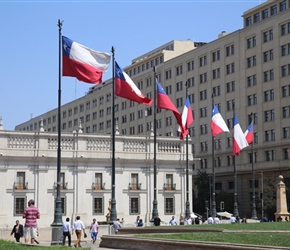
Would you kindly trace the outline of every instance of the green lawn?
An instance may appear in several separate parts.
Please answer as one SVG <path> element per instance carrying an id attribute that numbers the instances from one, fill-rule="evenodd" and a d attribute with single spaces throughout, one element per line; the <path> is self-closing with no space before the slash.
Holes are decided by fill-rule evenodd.
<path id="1" fill-rule="evenodd" d="M 262 245 L 273 246 L 286 247 L 290 247 L 290 223 L 264 223 L 230 224 L 208 225 L 207 224 L 201 225 L 194 225 L 191 227 L 198 228 L 196 227 L 205 228 L 220 228 L 225 229 L 225 232 L 218 233 L 206 232 L 181 233 L 171 234 L 155 234 L 145 235 L 147 234 L 138 235 L 138 237 L 155 238 L 167 239 L 172 240 L 183 240 L 198 241 L 213 242 L 234 243 L 245 244 Z M 284 231 L 289 230 L 289 232 L 282 233 L 269 231 L 280 231 Z M 252 232 L 255 231 L 259 231 L 268 231 L 270 232 Z M 232 230 L 235 232 L 227 232 L 227 230 Z M 238 230 L 245 230 L 248 232 L 243 232 Z"/>
<path id="2" fill-rule="evenodd" d="M 71 249 L 66 246 L 46 246 L 48 247 L 43 246 L 39 246 L 33 245 L 34 246 L 24 244 L 20 244 L 12 241 L 8 241 L 0 240 L 0 249 L 3 250 L 26 250 L 30 249 L 35 250 L 44 250 L 51 249 L 64 250 Z M 91 249 L 89 248 L 81 248 L 84 249 Z"/>

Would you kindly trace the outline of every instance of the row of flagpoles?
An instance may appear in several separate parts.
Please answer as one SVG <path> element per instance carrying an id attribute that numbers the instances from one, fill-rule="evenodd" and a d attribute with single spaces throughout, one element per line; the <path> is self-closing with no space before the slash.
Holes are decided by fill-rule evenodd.
<path id="1" fill-rule="evenodd" d="M 62 36 L 61 31 L 62 22 L 59 21 L 60 35 L 60 59 L 61 57 L 59 70 L 62 64 L 62 70 L 59 79 L 59 109 L 58 124 L 59 128 L 58 163 L 58 170 L 57 183 L 59 183 L 60 177 L 60 119 L 60 102 L 61 76 L 75 77 L 80 81 L 87 83 L 96 84 L 102 83 L 102 76 L 108 69 L 111 58 L 109 53 L 95 51 L 64 36 Z M 156 83 L 154 90 L 154 100 L 147 97 L 142 93 L 124 70 L 115 61 L 114 49 L 112 46 L 113 64 L 113 80 L 112 87 L 113 97 L 112 99 L 114 103 L 114 95 L 139 103 L 150 106 L 154 102 L 154 135 L 156 141 L 156 108 L 170 110 L 172 111 L 178 125 L 180 133 L 180 139 L 183 140 L 189 134 L 189 127 L 194 121 L 193 113 L 191 107 L 188 93 L 186 93 L 186 100 L 182 114 L 178 110 L 164 90 L 156 78 L 155 67 L 154 68 L 154 76 Z M 235 113 L 234 115 L 233 146 L 233 155 L 239 155 L 240 151 L 249 145 L 253 140 L 253 130 L 252 121 L 245 133 L 243 133 Z M 223 132 L 229 132 L 229 129 L 216 106 L 213 103 L 211 126 L 212 138 Z M 115 123 L 114 110 L 112 113 L 112 134 L 113 144 L 112 151 L 113 156 L 112 165 L 112 203 L 111 216 L 110 221 L 117 220 L 115 194 L 115 178 L 114 173 L 115 165 L 114 153 L 115 149 L 114 145 Z M 153 219 L 158 212 L 156 208 L 157 204 L 156 198 L 154 194 L 153 211 Z M 60 197 L 56 198 L 56 210 L 60 210 Z M 156 188 L 156 181 L 154 181 L 154 191 Z M 213 206 L 215 210 L 215 203 L 213 199 Z M 213 166 L 214 164 L 214 151 L 213 153 Z M 215 195 L 215 190 L 213 190 L 213 198 Z M 213 168 L 213 178 L 214 176 L 214 166 Z M 153 167 L 156 168 L 156 162 Z M 59 196 L 59 190 L 56 195 Z M 156 156 L 155 154 L 154 159 L 156 161 Z M 113 102 L 112 107 L 115 107 Z M 212 215 L 215 215 L 214 210 Z"/>

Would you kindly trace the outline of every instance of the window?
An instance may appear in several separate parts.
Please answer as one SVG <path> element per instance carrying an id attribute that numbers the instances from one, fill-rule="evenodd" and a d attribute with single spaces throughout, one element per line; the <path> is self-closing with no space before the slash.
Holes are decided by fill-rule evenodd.
<path id="1" fill-rule="evenodd" d="M 267 150 L 269 151 L 265 151 L 265 160 L 268 161 L 275 161 L 275 151 L 273 150 Z"/>
<path id="2" fill-rule="evenodd" d="M 256 23 L 260 21 L 260 13 L 256 13 L 255 15 L 254 13 L 254 23 Z"/>
<path id="3" fill-rule="evenodd" d="M 283 148 L 282 151 L 282 155 L 283 153 L 282 158 L 282 159 L 287 160 L 289 159 L 289 149 L 287 148 Z"/>
<path id="4" fill-rule="evenodd" d="M 253 76 L 248 76 L 247 79 L 248 87 L 256 85 L 257 83 L 256 75 L 251 75 Z"/>
<path id="5" fill-rule="evenodd" d="M 290 117 L 289 114 L 290 106 L 285 106 L 283 107 L 282 108 L 282 118 L 286 118 Z"/>
<path id="6" fill-rule="evenodd" d="M 255 188 L 259 188 L 259 181 L 255 179 L 254 182 Z M 249 188 L 253 188 L 253 181 L 251 178 L 249 181 Z"/>
<path id="7" fill-rule="evenodd" d="M 195 86 L 194 85 L 194 77 L 192 77 L 186 80 L 188 81 L 186 83 L 188 88 Z"/>
<path id="8" fill-rule="evenodd" d="M 172 76 L 171 71 L 172 70 L 167 70 L 165 73 L 165 80 L 170 79 L 171 79 Z"/>
<path id="9" fill-rule="evenodd" d="M 221 86 L 215 86 L 217 87 L 213 87 L 212 92 L 214 96 L 219 96 L 221 92 L 220 87 Z"/>
<path id="10" fill-rule="evenodd" d="M 206 65 L 207 63 L 207 56 L 206 55 L 199 58 L 199 66 L 201 67 Z"/>
<path id="11" fill-rule="evenodd" d="M 139 214 L 141 213 L 140 208 L 140 201 L 139 197 L 130 197 L 130 205 L 129 203 L 130 210 L 129 214 L 131 215 L 135 214 Z"/>
<path id="12" fill-rule="evenodd" d="M 165 90 L 168 95 L 172 94 L 172 86 L 170 85 L 166 87 L 165 86 Z"/>
<path id="13" fill-rule="evenodd" d="M 164 185 L 164 189 L 167 190 L 175 190 L 175 186 L 173 182 L 173 174 L 166 174 L 166 183 Z"/>
<path id="14" fill-rule="evenodd" d="M 80 108 L 80 112 L 83 112 L 84 110 L 84 104 L 80 104 L 79 106 Z"/>
<path id="15" fill-rule="evenodd" d="M 274 100 L 274 91 L 272 88 L 271 90 L 265 91 L 264 92 L 264 101 L 266 102 Z"/>
<path id="16" fill-rule="evenodd" d="M 264 19 L 268 18 L 269 14 L 269 13 L 268 9 L 266 9 L 262 11 L 262 19 Z"/>
<path id="17" fill-rule="evenodd" d="M 101 197 L 94 197 L 93 200 L 93 215 L 103 215 L 104 211 L 104 207 L 103 209 L 104 205 L 103 198 Z"/>
<path id="18" fill-rule="evenodd" d="M 286 44 L 281 46 L 281 56 L 285 56 L 290 54 L 290 43 Z"/>
<path id="19" fill-rule="evenodd" d="M 248 68 L 256 66 L 256 56 L 252 56 L 252 57 L 247 58 L 247 66 Z"/>
<path id="20" fill-rule="evenodd" d="M 231 55 L 234 55 L 234 44 L 231 45 L 226 47 L 226 55 L 227 57 Z"/>
<path id="21" fill-rule="evenodd" d="M 220 150 L 221 148 L 221 139 L 218 139 L 214 140 L 215 151 L 216 150 Z"/>
<path id="22" fill-rule="evenodd" d="M 272 5 L 274 6 L 271 6 L 270 10 L 271 16 L 278 14 L 277 13 L 277 5 Z"/>
<path id="23" fill-rule="evenodd" d="M 100 190 L 103 189 L 103 184 L 102 173 L 95 173 L 95 178 L 94 187 L 96 190 Z"/>
<path id="24" fill-rule="evenodd" d="M 178 82 L 176 84 L 176 91 L 181 91 L 183 89 L 183 85 L 182 81 Z"/>
<path id="25" fill-rule="evenodd" d="M 207 107 L 203 107 L 205 108 L 200 108 L 200 117 L 207 117 Z"/>
<path id="26" fill-rule="evenodd" d="M 207 152 L 208 150 L 208 143 L 206 142 L 200 142 L 200 152 Z"/>
<path id="27" fill-rule="evenodd" d="M 16 181 L 15 185 L 16 189 L 26 189 L 25 176 L 25 172 L 17 172 L 16 177 Z"/>
<path id="28" fill-rule="evenodd" d="M 26 197 L 14 197 L 14 216 L 22 216 L 23 213 L 26 207 Z"/>
<path id="29" fill-rule="evenodd" d="M 208 132 L 208 125 L 206 124 L 202 124 L 204 125 L 200 125 L 200 133 L 201 135 L 209 133 Z"/>
<path id="30" fill-rule="evenodd" d="M 286 65 L 281 66 L 281 73 L 282 77 L 284 77 L 290 75 L 290 64 Z"/>
<path id="31" fill-rule="evenodd" d="M 269 81 L 274 80 L 274 70 L 267 70 L 269 71 L 265 71 L 264 74 L 264 82 L 268 82 Z"/>
<path id="32" fill-rule="evenodd" d="M 200 168 L 203 169 L 207 169 L 208 163 L 207 164 L 207 159 L 201 159 L 200 162 Z"/>
<path id="33" fill-rule="evenodd" d="M 228 101 L 227 102 L 227 111 L 229 111 L 233 110 L 235 104 L 235 100 L 230 100 Z"/>
<path id="34" fill-rule="evenodd" d="M 252 153 L 249 153 L 248 155 L 249 163 L 252 163 Z M 254 160 L 253 158 L 255 164 L 257 161 L 257 152 L 254 152 L 253 157 L 254 155 Z"/>
<path id="35" fill-rule="evenodd" d="M 200 74 L 200 84 L 207 82 L 207 73 L 202 73 L 204 74 Z"/>
<path id="36" fill-rule="evenodd" d="M 266 142 L 271 141 L 275 141 L 275 131 L 273 130 L 269 130 L 265 131 L 265 140 Z"/>
<path id="37" fill-rule="evenodd" d="M 235 64 L 233 63 L 226 65 L 226 73 L 227 75 L 235 72 Z"/>
<path id="38" fill-rule="evenodd" d="M 60 174 L 60 189 L 66 189 L 67 186 L 65 182 L 65 174 L 66 173 L 62 172 Z"/>
<path id="39" fill-rule="evenodd" d="M 221 78 L 220 77 L 220 68 L 216 68 L 218 69 L 215 69 L 211 72 L 213 72 L 213 79 Z"/>
<path id="40" fill-rule="evenodd" d="M 183 98 L 181 97 L 179 98 L 177 98 L 176 101 L 176 107 L 180 107 L 184 105 L 183 102 Z"/>
<path id="41" fill-rule="evenodd" d="M 166 126 L 171 126 L 172 124 L 172 117 L 170 116 L 171 117 L 166 117 Z"/>
<path id="42" fill-rule="evenodd" d="M 252 17 L 250 16 L 251 17 L 247 17 L 246 20 L 246 26 L 248 26 L 252 25 Z"/>
<path id="43" fill-rule="evenodd" d="M 182 74 L 183 73 L 182 70 L 182 65 L 178 66 L 176 68 L 176 74 L 177 76 Z"/>
<path id="44" fill-rule="evenodd" d="M 164 207 L 165 209 L 164 214 L 166 215 L 170 215 L 175 214 L 174 198 L 172 197 L 165 197 L 164 202 L 165 202 Z"/>
<path id="45" fill-rule="evenodd" d="M 231 81 L 233 82 L 229 82 L 225 85 L 227 85 L 227 93 L 234 92 L 235 90 L 235 81 Z"/>
<path id="46" fill-rule="evenodd" d="M 290 96 L 290 85 L 286 85 L 288 86 L 284 86 L 280 89 L 282 89 L 282 97 L 285 97 Z"/>
<path id="47" fill-rule="evenodd" d="M 279 3 L 279 9 L 281 13 L 283 11 L 286 10 L 286 0 L 283 1 Z"/>
<path id="48" fill-rule="evenodd" d="M 207 90 L 202 90 L 204 91 L 200 91 L 200 100 L 206 100 L 207 98 Z"/>
<path id="49" fill-rule="evenodd" d="M 212 60 L 213 62 L 221 60 L 220 59 L 220 50 L 213 52 L 212 55 Z"/>
<path id="50" fill-rule="evenodd" d="M 252 37 L 247 39 L 247 49 L 248 49 L 252 48 L 256 46 L 256 36 L 254 36 Z"/>
<path id="51" fill-rule="evenodd" d="M 229 181 L 228 184 L 228 188 L 229 190 L 234 189 L 234 182 L 233 181 Z"/>
<path id="52" fill-rule="evenodd" d="M 194 70 L 194 60 L 187 63 L 187 70 L 190 71 Z"/>
<path id="53" fill-rule="evenodd" d="M 272 29 L 264 32 L 263 33 L 263 42 L 265 43 L 270 41 L 273 40 L 273 30 Z"/>
<path id="54" fill-rule="evenodd" d="M 272 49 L 263 53 L 264 57 L 264 62 L 267 62 L 273 60 L 273 50 Z"/>
<path id="55" fill-rule="evenodd" d="M 139 189 L 139 182 L 138 173 L 132 173 L 131 176 L 131 183 L 129 183 L 129 188 L 133 190 L 135 190 Z"/>
<path id="56" fill-rule="evenodd" d="M 264 120 L 265 122 L 274 121 L 275 119 L 275 113 L 273 108 L 272 110 L 270 110 L 264 111 Z"/>
<path id="57" fill-rule="evenodd" d="M 255 94 L 251 95 L 249 95 L 248 98 L 248 106 L 249 106 L 257 104 L 257 95 Z"/>
<path id="58" fill-rule="evenodd" d="M 285 139 L 289 138 L 289 128 L 288 127 L 284 127 L 283 130 L 283 138 Z"/>

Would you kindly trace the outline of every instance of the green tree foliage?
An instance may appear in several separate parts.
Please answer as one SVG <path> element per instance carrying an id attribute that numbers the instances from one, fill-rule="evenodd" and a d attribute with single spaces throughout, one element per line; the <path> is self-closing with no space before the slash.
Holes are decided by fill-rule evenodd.
<path id="1" fill-rule="evenodd" d="M 264 182 L 263 198 L 264 204 L 264 215 L 268 217 L 269 220 L 274 220 L 274 214 L 276 211 L 276 187 L 273 183 L 273 180 L 268 178 Z"/>
<path id="2" fill-rule="evenodd" d="M 196 185 L 197 192 L 197 196 L 194 201 L 194 212 L 196 212 L 200 214 L 204 214 L 206 209 L 205 208 L 205 201 L 209 201 L 210 199 L 210 181 L 209 176 L 205 171 L 203 172 L 199 170 L 196 178 L 194 182 L 195 187 Z"/>

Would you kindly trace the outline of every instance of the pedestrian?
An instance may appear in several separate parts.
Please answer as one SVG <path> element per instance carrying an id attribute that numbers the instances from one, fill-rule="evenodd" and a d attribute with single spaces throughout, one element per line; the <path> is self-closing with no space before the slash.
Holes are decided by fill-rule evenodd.
<path id="1" fill-rule="evenodd" d="M 113 222 L 113 227 L 115 234 L 118 234 L 119 229 L 122 227 L 120 221 L 119 217 L 117 220 Z"/>
<path id="2" fill-rule="evenodd" d="M 138 223 L 138 227 L 143 227 L 144 225 L 143 220 L 141 218 Z"/>
<path id="3" fill-rule="evenodd" d="M 170 225 L 177 225 L 177 223 L 174 216 L 172 216 L 172 218 L 169 222 Z"/>
<path id="4" fill-rule="evenodd" d="M 92 224 L 91 222 L 90 231 L 92 240 L 93 244 L 94 244 L 97 238 L 99 227 L 98 223 L 97 223 L 95 218 L 94 217 Z"/>
<path id="5" fill-rule="evenodd" d="M 40 213 L 38 208 L 36 207 L 35 206 L 35 201 L 32 199 L 28 201 L 28 207 L 25 209 L 22 217 L 25 219 L 24 230 L 24 235 L 25 243 L 28 243 L 29 240 L 29 236 L 31 239 L 31 244 L 34 244 L 35 240 L 37 237 L 37 219 L 40 219 Z"/>
<path id="6" fill-rule="evenodd" d="M 220 224 L 220 220 L 218 216 L 215 216 L 214 219 L 214 224 Z"/>
<path id="7" fill-rule="evenodd" d="M 161 218 L 160 220 L 158 213 L 157 215 L 154 219 L 154 223 L 153 221 L 154 225 L 155 226 L 160 226 L 161 222 Z"/>
<path id="8" fill-rule="evenodd" d="M 233 224 L 237 223 L 237 221 L 236 217 L 232 215 L 230 218 L 230 223 Z"/>
<path id="9" fill-rule="evenodd" d="M 185 224 L 188 225 L 192 225 L 192 220 L 190 215 L 188 215 L 185 221 Z"/>
<path id="10" fill-rule="evenodd" d="M 68 237 L 68 246 L 71 247 L 71 235 L 72 233 L 71 228 L 71 224 L 69 223 L 70 219 L 67 217 L 65 222 L 64 222 L 62 227 L 63 231 L 63 245 L 65 245 L 66 237 Z"/>
<path id="11" fill-rule="evenodd" d="M 81 242 L 82 230 L 84 234 L 84 237 L 86 237 L 85 228 L 84 223 L 80 220 L 80 216 L 78 216 L 77 215 L 76 220 L 73 225 L 72 234 L 73 234 L 74 230 L 77 238 L 77 240 L 75 242 L 74 247 L 81 247 Z"/>
<path id="12" fill-rule="evenodd" d="M 212 216 L 210 214 L 207 220 L 207 224 L 213 224 L 214 222 L 214 220 Z"/>
<path id="13" fill-rule="evenodd" d="M 16 223 L 13 228 L 11 232 L 11 235 L 15 234 L 14 235 L 14 239 L 15 237 L 16 242 L 20 242 L 20 238 L 23 237 L 23 225 L 19 223 L 19 220 L 16 220 Z"/>
<path id="14" fill-rule="evenodd" d="M 185 223 L 184 217 L 182 216 L 180 216 L 179 224 L 180 223 L 179 225 L 184 225 Z"/>
<path id="15" fill-rule="evenodd" d="M 140 216 L 138 215 L 135 222 L 134 221 L 134 226 L 137 227 L 140 219 Z"/>

